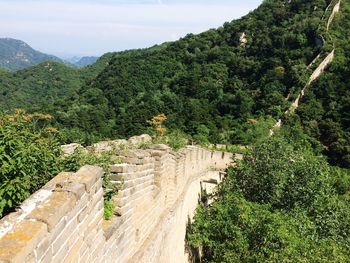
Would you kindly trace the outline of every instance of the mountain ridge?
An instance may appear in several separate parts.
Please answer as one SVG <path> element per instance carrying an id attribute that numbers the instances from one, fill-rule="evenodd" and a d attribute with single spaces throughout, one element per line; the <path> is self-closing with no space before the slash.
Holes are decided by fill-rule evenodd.
<path id="1" fill-rule="evenodd" d="M 4 68 L 11 71 L 15 71 L 23 69 L 30 66 L 33 66 L 45 61 L 53 61 L 57 62 L 64 63 L 63 60 L 55 56 L 46 54 L 41 52 L 34 49 L 25 42 L 24 41 L 11 38 L 0 38 L 0 67 Z"/>

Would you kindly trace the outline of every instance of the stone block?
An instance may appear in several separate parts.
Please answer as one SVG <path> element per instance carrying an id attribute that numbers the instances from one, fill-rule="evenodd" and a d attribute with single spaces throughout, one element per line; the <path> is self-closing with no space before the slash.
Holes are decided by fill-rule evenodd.
<path id="1" fill-rule="evenodd" d="M 35 263 L 37 262 L 36 258 L 34 254 L 34 252 L 33 252 L 28 255 L 27 256 L 25 260 L 26 263 Z"/>
<path id="2" fill-rule="evenodd" d="M 64 243 L 66 244 L 63 244 L 53 257 L 51 258 L 51 262 L 54 263 L 61 263 L 63 262 L 65 257 L 68 253 L 69 252 L 69 248 L 68 244 Z"/>
<path id="3" fill-rule="evenodd" d="M 129 138 L 128 142 L 133 145 L 137 146 L 141 144 L 148 143 L 150 143 L 152 141 L 152 137 L 151 136 L 147 134 L 143 134 L 143 135 L 138 136 L 134 136 L 130 138 Z"/>
<path id="4" fill-rule="evenodd" d="M 95 198 L 94 195 L 102 190 L 103 191 L 102 185 L 103 183 L 102 179 L 99 179 L 91 188 L 89 192 L 90 196 L 93 198 Z"/>
<path id="5" fill-rule="evenodd" d="M 55 189 L 57 184 L 60 184 L 74 180 L 72 178 L 74 177 L 74 173 L 68 172 L 61 172 L 51 180 L 44 186 L 43 185 L 42 189 L 53 190 Z"/>
<path id="6" fill-rule="evenodd" d="M 71 143 L 73 144 L 63 145 L 61 146 L 61 150 L 64 156 L 68 156 L 73 154 L 77 149 L 81 149 L 83 148 L 82 145 L 75 143 Z"/>
<path id="7" fill-rule="evenodd" d="M 78 215 L 77 220 L 78 218 L 78 223 L 80 223 L 87 217 L 89 210 L 87 206 L 86 207 L 82 209 Z"/>
<path id="8" fill-rule="evenodd" d="M 65 263 L 69 263 L 69 262 L 73 263 L 78 262 L 79 256 L 79 252 L 81 247 L 83 243 L 82 239 L 77 239 L 75 243 L 70 247 L 70 249 L 63 262 Z"/>
<path id="9" fill-rule="evenodd" d="M 135 165 L 124 163 L 120 164 L 115 164 L 110 166 L 110 172 L 113 173 L 132 173 L 137 171 L 138 166 L 136 165 Z"/>
<path id="10" fill-rule="evenodd" d="M 56 186 L 55 191 L 58 192 L 69 192 L 75 195 L 77 200 L 78 200 L 84 195 L 85 191 L 85 185 L 83 184 L 71 181 L 67 181 L 69 182 L 57 183 Z"/>
<path id="11" fill-rule="evenodd" d="M 85 263 L 90 262 L 91 262 L 90 259 L 90 254 L 88 250 L 80 257 L 80 262 L 84 263 L 87 262 Z"/>
<path id="12" fill-rule="evenodd" d="M 142 165 L 144 163 L 144 159 L 135 158 L 131 157 L 126 157 L 122 160 L 125 160 L 123 161 L 129 164 Z"/>
<path id="13" fill-rule="evenodd" d="M 95 166 L 86 165 L 81 168 L 80 169 L 75 175 L 77 179 L 78 182 L 84 184 L 85 186 L 86 191 L 89 192 L 92 187 L 98 180 L 102 178 L 103 174 L 103 169 L 99 167 Z"/>
<path id="14" fill-rule="evenodd" d="M 43 222 L 24 220 L 20 223 L 14 227 L 13 231 L 9 232 L 0 239 L 0 262 L 4 262 L 19 263 L 25 262 L 26 257 L 33 251 L 40 241 L 42 239 L 47 235 L 47 226 Z"/>
<path id="15" fill-rule="evenodd" d="M 132 211 L 133 208 L 130 206 L 128 205 L 126 206 L 121 207 L 117 206 L 115 208 L 115 214 L 119 216 L 122 216 L 129 211 Z"/>
<path id="16" fill-rule="evenodd" d="M 63 192 L 54 192 L 50 197 L 50 198 L 40 205 L 29 214 L 26 218 L 30 219 L 34 219 L 46 223 L 48 227 L 48 231 L 51 232 L 56 226 L 56 224 L 74 208 L 76 200 L 75 196 L 71 193 Z"/>
<path id="17" fill-rule="evenodd" d="M 43 257 L 38 261 L 41 263 L 51 263 L 52 261 L 53 254 L 52 253 L 52 248 L 48 249 L 50 250 L 47 250 Z"/>
<path id="18" fill-rule="evenodd" d="M 149 152 L 144 150 L 123 150 L 118 152 L 119 156 L 127 158 L 143 159 L 151 156 Z"/>
<path id="19" fill-rule="evenodd" d="M 77 228 L 78 224 L 77 221 L 77 217 L 69 222 L 67 222 L 67 224 L 63 231 L 60 234 L 55 240 L 54 239 L 52 245 L 53 251 L 53 255 L 54 255 L 58 254 L 60 250 L 64 247 L 68 245 L 67 241 L 68 241 L 71 236 Z"/>
<path id="20" fill-rule="evenodd" d="M 35 250 L 36 252 L 36 257 L 39 259 L 41 259 L 48 251 L 51 245 L 51 238 L 49 237 L 45 237 L 45 238 L 41 240 L 41 241 Z"/>

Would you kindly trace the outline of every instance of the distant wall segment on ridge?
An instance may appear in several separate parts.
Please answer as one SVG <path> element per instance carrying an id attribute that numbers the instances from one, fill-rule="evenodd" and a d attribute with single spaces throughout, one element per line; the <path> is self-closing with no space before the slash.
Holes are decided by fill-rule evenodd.
<path id="1" fill-rule="evenodd" d="M 200 178 L 207 176 L 210 170 L 225 169 L 233 161 L 233 154 L 208 150 L 194 146 L 190 146 L 175 153 L 168 147 L 164 145 L 157 145 L 147 150 L 132 150 L 119 152 L 123 164 L 111 165 L 111 169 L 113 173 L 112 180 L 116 183 L 121 184 L 121 189 L 113 201 L 118 215 L 110 221 L 103 220 L 103 207 L 102 168 L 84 165 L 77 173 L 61 173 L 52 180 L 40 190 L 25 201 L 17 212 L 8 215 L 0 221 L 0 262 L 132 262 L 132 258 L 138 258 L 142 262 L 165 262 L 159 260 L 170 251 L 168 247 L 160 247 L 150 252 L 150 248 L 160 240 L 164 245 L 172 243 L 175 228 L 180 226 L 175 222 L 194 210 L 198 196 Z M 177 253 L 183 253 L 184 249 L 181 243 Z M 183 242 L 182 236 L 175 239 Z M 168 225 L 169 220 L 176 223 Z M 171 260 L 167 262 L 182 262 Z"/>

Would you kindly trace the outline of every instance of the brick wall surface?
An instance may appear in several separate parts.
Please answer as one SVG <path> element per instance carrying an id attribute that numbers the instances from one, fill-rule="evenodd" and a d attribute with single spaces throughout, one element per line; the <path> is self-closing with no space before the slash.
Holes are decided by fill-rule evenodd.
<path id="1" fill-rule="evenodd" d="M 185 262 L 184 235 L 187 218 L 192 215 L 196 207 L 202 179 L 207 177 L 211 170 L 224 170 L 233 160 L 232 154 L 190 146 L 175 153 L 166 145 L 156 145 L 146 150 L 121 150 L 117 153 L 124 163 L 111 165 L 112 182 L 122 185 L 119 194 L 113 198 L 116 215 L 109 221 L 103 220 L 103 207 L 102 168 L 84 165 L 77 173 L 61 173 L 31 197 L 14 213 L 7 216 L 0 221 L 0 262 L 181 262 Z"/>

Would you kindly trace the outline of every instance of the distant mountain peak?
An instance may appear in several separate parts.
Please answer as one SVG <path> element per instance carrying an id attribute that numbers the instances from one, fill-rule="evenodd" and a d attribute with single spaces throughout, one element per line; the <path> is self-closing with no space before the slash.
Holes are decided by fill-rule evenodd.
<path id="1" fill-rule="evenodd" d="M 73 57 L 65 60 L 68 62 L 71 64 L 72 64 L 79 68 L 85 67 L 89 65 L 93 64 L 97 61 L 99 57 L 91 56 L 85 56 L 81 57 L 75 56 Z"/>
<path id="2" fill-rule="evenodd" d="M 45 54 L 36 50 L 31 47 L 26 43 L 24 41 L 6 37 L 7 38 L 0 38 L 0 67 L 11 71 L 15 71 L 19 70 L 35 65 L 45 61 L 53 61 L 61 63 L 65 63 L 61 59 L 55 56 L 51 55 Z"/>

